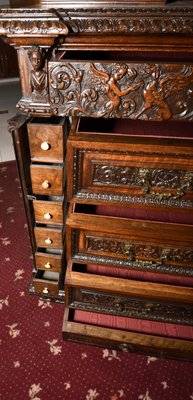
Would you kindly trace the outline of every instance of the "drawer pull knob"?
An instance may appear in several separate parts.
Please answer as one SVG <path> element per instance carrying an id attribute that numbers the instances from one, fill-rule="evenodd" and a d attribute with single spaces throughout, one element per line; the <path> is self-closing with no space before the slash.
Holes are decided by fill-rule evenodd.
<path id="1" fill-rule="evenodd" d="M 41 145 L 41 149 L 45 151 L 48 151 L 50 148 L 51 147 L 49 143 L 47 142 L 42 142 Z"/>
<path id="2" fill-rule="evenodd" d="M 45 243 L 49 245 L 50 244 L 53 242 L 52 239 L 48 238 L 46 240 L 45 238 Z"/>
<path id="3" fill-rule="evenodd" d="M 44 218 L 47 220 L 48 220 L 52 219 L 52 215 L 48 212 L 44 214 Z"/>
<path id="4" fill-rule="evenodd" d="M 51 269 L 52 267 L 52 265 L 48 262 L 45 263 L 45 268 L 47 269 Z"/>
<path id="5" fill-rule="evenodd" d="M 51 185 L 50 185 L 49 181 L 45 180 L 42 184 L 42 186 L 44 189 L 48 189 Z"/>
<path id="6" fill-rule="evenodd" d="M 43 290 L 43 291 L 44 294 L 48 294 L 49 292 L 48 288 L 46 286 Z"/>

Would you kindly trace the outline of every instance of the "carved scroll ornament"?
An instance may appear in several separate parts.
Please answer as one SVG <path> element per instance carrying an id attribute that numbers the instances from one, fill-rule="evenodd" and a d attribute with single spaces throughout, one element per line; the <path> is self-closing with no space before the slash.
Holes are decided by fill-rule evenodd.
<path id="1" fill-rule="evenodd" d="M 151 245 L 140 243 L 133 242 L 122 240 L 116 240 L 112 238 L 103 238 L 91 237 L 87 236 L 87 249 L 89 252 L 100 253 L 113 254 L 113 255 L 126 257 L 130 261 L 144 262 L 143 261 L 162 263 L 162 264 L 170 262 L 180 263 L 184 263 L 193 264 L 193 250 L 189 248 L 190 249 L 170 248 L 171 247 L 164 248 L 160 246 Z"/>
<path id="2" fill-rule="evenodd" d="M 169 64 L 115 63 L 105 62 L 98 63 L 80 62 L 75 62 L 71 63 L 62 61 L 57 63 L 53 62 L 49 62 L 50 91 L 51 101 L 53 109 L 53 113 L 57 114 L 76 115 L 82 115 L 94 117 L 123 118 L 127 118 L 149 120 L 158 120 L 181 119 L 189 120 L 193 119 L 193 68 L 191 65 Z"/>
<path id="3" fill-rule="evenodd" d="M 152 193 L 156 196 L 161 196 L 165 198 L 179 198 L 183 196 L 187 191 L 192 191 L 193 187 L 193 171 L 186 171 L 170 169 L 161 169 L 141 168 L 137 168 L 117 166 L 107 166 L 99 164 L 99 165 L 96 164 L 94 169 L 93 180 L 93 185 L 108 185 L 117 186 L 137 187 L 141 188 L 144 194 Z M 152 192 L 152 188 L 165 189 L 175 189 L 176 194 L 167 193 L 157 192 L 159 193 Z"/>
<path id="4" fill-rule="evenodd" d="M 92 292 L 84 289 L 80 289 L 80 297 L 77 301 L 73 299 L 73 290 L 70 289 L 68 301 L 69 307 L 73 308 L 112 314 L 144 319 L 149 319 L 158 321 L 171 322 L 186 324 L 193 324 L 193 308 L 191 305 L 177 304 L 179 305 L 171 304 L 167 304 L 163 302 L 158 302 L 137 298 L 133 298 L 122 296 L 117 296 L 114 294 L 107 294 Z"/>

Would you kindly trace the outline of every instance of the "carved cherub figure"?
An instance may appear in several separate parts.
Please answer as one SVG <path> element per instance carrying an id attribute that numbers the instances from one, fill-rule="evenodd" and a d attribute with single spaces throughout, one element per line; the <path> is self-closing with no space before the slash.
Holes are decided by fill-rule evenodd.
<path id="1" fill-rule="evenodd" d="M 140 83 L 134 83 L 125 89 L 121 90 L 119 86 L 118 85 L 118 81 L 122 79 L 127 73 L 127 69 L 126 65 L 122 65 L 119 70 L 119 71 L 115 73 L 111 76 L 107 72 L 101 71 L 100 71 L 96 68 L 94 64 L 91 64 L 91 70 L 94 74 L 100 78 L 104 85 L 105 91 L 109 99 L 109 100 L 106 105 L 107 110 L 108 108 L 109 115 L 112 111 L 116 111 L 121 103 L 122 99 L 122 97 L 138 89 L 140 85 Z"/>
<path id="2" fill-rule="evenodd" d="M 35 101 L 44 101 L 44 102 L 48 100 L 47 79 L 47 75 L 45 70 L 43 69 L 45 62 L 45 51 L 38 46 L 36 46 L 32 48 L 32 49 L 29 53 L 29 58 L 33 67 L 33 69 L 30 74 L 32 91 L 32 100 Z"/>

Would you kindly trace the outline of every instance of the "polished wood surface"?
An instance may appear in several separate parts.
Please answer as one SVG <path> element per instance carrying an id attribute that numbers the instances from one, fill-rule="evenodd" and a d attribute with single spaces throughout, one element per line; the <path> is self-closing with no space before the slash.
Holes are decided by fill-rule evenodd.
<path id="1" fill-rule="evenodd" d="M 137 2 L 123 1 L 112 2 L 75 3 L 43 0 L 41 9 L 33 8 L 2 10 L 0 14 L 0 34 L 5 37 L 6 42 L 17 48 L 21 81 L 22 97 L 16 107 L 30 118 L 26 125 L 18 125 L 12 128 L 32 240 L 35 269 L 33 276 L 31 291 L 47 299 L 63 299 L 65 286 L 65 312 L 63 330 L 64 339 L 105 346 L 123 350 L 193 360 L 192 328 L 193 226 L 193 137 L 192 133 L 193 105 L 192 95 L 193 85 L 192 65 L 193 59 L 193 7 L 190 1 L 167 2 L 146 0 Z M 137 331 L 128 324 L 130 318 L 149 321 L 149 332 Z M 185 336 L 164 334 L 168 322 L 179 327 L 185 326 Z M 162 324 L 163 330 L 156 336 L 152 328 L 153 322 Z M 67 208 L 62 205 L 68 196 L 69 210 L 65 223 Z"/>

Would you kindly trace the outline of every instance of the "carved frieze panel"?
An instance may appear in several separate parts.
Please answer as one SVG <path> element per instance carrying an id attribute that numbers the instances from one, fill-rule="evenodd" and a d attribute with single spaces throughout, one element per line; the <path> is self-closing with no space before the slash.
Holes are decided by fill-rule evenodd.
<path id="1" fill-rule="evenodd" d="M 144 152 L 118 151 L 113 150 L 113 154 L 118 156 L 117 159 L 124 158 L 124 166 L 116 165 L 115 159 L 112 166 L 112 159 L 108 162 L 109 153 L 112 154 L 112 151 L 86 148 L 78 149 L 74 148 L 73 153 L 73 169 L 72 196 L 78 200 L 89 200 L 95 202 L 110 201 L 111 203 L 142 204 L 146 205 L 178 207 L 183 208 L 193 208 L 193 201 L 184 199 L 186 193 L 192 193 L 193 185 L 193 171 L 167 168 L 156 168 L 158 169 L 130 167 L 131 161 L 127 163 L 126 155 L 141 158 L 145 158 L 148 154 Z M 192 158 L 189 154 L 167 154 L 168 159 L 171 158 L 173 164 L 175 159 L 183 157 L 184 161 L 183 165 Z M 89 188 L 83 184 L 82 178 L 84 168 L 84 173 L 88 174 Z M 85 168 L 84 161 L 85 154 L 89 155 L 89 153 L 94 156 L 90 158 L 90 163 Z M 152 160 L 157 157 L 165 157 L 166 154 L 155 153 L 151 153 Z M 141 195 L 137 195 L 129 191 L 135 188 L 141 189 Z M 102 162 L 101 156 L 99 164 L 97 162 L 97 156 L 103 154 L 106 164 Z M 121 188 L 128 188 L 128 192 L 128 193 L 123 192 Z M 117 190 L 111 192 L 111 187 Z"/>
<path id="2" fill-rule="evenodd" d="M 176 189 L 176 197 L 181 197 L 187 191 L 192 190 L 193 186 L 193 171 L 186 171 L 170 169 L 166 169 L 136 168 L 125 166 L 117 166 L 96 164 L 94 168 L 93 179 L 93 184 L 98 185 L 105 185 L 133 187 L 140 187 L 144 193 L 149 193 L 152 188 L 169 189 Z"/>
<path id="3" fill-rule="evenodd" d="M 49 68 L 50 94 L 53 112 L 54 114 L 81 115 L 95 117 L 119 118 L 123 117 L 126 118 L 162 121 L 160 120 L 179 119 L 192 120 L 193 116 L 193 101 L 192 97 L 193 85 L 193 65 L 171 64 L 129 63 L 109 62 L 81 62 L 76 61 L 70 62 L 61 61 L 59 62 L 49 62 Z"/>
<path id="4" fill-rule="evenodd" d="M 170 247 L 164 247 L 154 245 L 150 245 L 134 241 L 130 241 L 118 239 L 115 239 L 111 237 L 107 237 L 103 238 L 86 235 L 87 243 L 87 251 L 90 252 L 102 254 L 105 253 L 109 255 L 113 255 L 126 257 L 130 261 L 135 261 L 142 262 L 147 261 L 151 262 L 151 261 L 159 263 L 170 263 L 172 262 L 193 264 L 193 249 L 190 248 L 186 249 L 182 249 Z"/>
<path id="5" fill-rule="evenodd" d="M 111 294 L 92 292 L 84 289 L 80 289 L 78 295 L 75 295 L 73 289 L 70 288 L 68 302 L 69 307 L 79 309 L 104 313 L 136 318 L 167 322 L 172 322 L 193 325 L 193 306 L 185 304 L 172 304 L 161 302 L 156 302 L 152 300 L 148 300 L 139 298 L 133 298 Z"/>
<path id="6" fill-rule="evenodd" d="M 90 263 L 90 262 L 94 264 L 105 265 L 109 267 L 118 267 L 125 268 L 129 270 L 135 270 L 168 274 L 177 275 L 182 276 L 193 277 L 193 268 L 190 268 L 190 264 L 182 267 L 181 263 L 175 263 L 175 265 L 171 263 L 165 263 L 164 260 L 156 261 L 147 260 L 142 260 L 134 259 L 133 253 L 131 252 L 131 257 L 128 257 L 128 250 L 133 248 L 133 242 L 125 243 L 128 241 L 124 241 L 124 245 L 118 245 L 118 248 L 122 250 L 125 246 L 127 253 L 127 257 L 121 256 L 123 257 L 117 256 L 116 252 L 113 256 L 107 253 L 103 252 L 94 254 L 94 250 L 93 252 L 86 251 L 80 252 L 78 247 L 79 235 L 79 231 L 75 229 L 72 229 L 71 234 L 71 238 L 72 258 L 77 261 L 80 261 L 84 263 Z M 192 253 L 192 249 L 187 249 L 187 260 L 188 258 L 188 251 L 190 250 L 190 254 L 191 262 L 193 262 Z M 113 244 L 115 251 L 117 250 L 116 244 Z M 175 258 L 176 256 L 175 251 L 173 248 L 173 254 Z M 162 256 L 165 255 L 163 251 Z M 179 252 L 178 248 L 176 252 Z"/>

